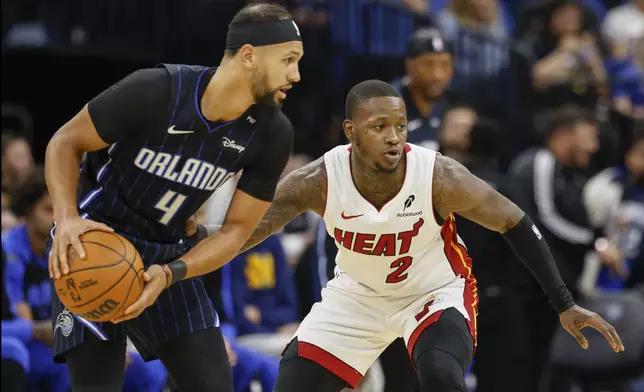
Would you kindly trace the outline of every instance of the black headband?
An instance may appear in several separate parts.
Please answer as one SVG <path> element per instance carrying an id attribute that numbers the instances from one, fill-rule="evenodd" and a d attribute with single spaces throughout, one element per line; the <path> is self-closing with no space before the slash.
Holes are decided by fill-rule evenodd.
<path id="1" fill-rule="evenodd" d="M 290 19 L 284 19 L 282 20 L 256 22 L 236 24 L 231 24 L 228 31 L 226 45 L 226 49 L 238 49 L 247 44 L 258 46 L 270 45 L 293 41 L 301 41 L 300 30 L 294 21 Z"/>

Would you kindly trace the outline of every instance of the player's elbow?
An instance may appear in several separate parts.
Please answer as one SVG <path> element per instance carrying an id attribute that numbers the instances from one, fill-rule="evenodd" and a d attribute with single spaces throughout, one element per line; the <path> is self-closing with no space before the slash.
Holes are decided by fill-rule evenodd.
<path id="1" fill-rule="evenodd" d="M 56 132 L 48 144 L 47 149 L 47 154 L 56 159 L 65 159 L 69 154 L 80 159 L 85 152 L 101 150 L 109 145 L 99 135 L 90 116 L 86 105 L 82 110 Z"/>
<path id="2" fill-rule="evenodd" d="M 525 212 L 515 204 L 513 202 L 509 202 L 509 204 L 506 210 L 505 218 L 503 221 L 502 227 L 498 230 L 500 233 L 504 233 L 510 230 L 516 226 L 521 220 L 525 216 Z"/>
<path id="3" fill-rule="evenodd" d="M 71 157 L 76 157 L 80 160 L 84 152 L 80 145 L 70 133 L 63 128 L 60 128 L 54 135 L 49 142 L 46 149 L 45 162 L 46 167 L 51 162 L 62 160 Z"/>

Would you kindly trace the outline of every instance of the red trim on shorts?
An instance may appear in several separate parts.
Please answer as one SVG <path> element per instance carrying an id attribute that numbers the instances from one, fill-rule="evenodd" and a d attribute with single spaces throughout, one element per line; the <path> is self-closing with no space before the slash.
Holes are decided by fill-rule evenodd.
<path id="1" fill-rule="evenodd" d="M 439 310 L 428 317 L 419 324 L 413 332 L 410 337 L 407 345 L 409 354 L 413 363 L 413 350 L 415 346 L 417 340 L 420 336 L 424 330 L 434 323 L 439 320 L 444 310 Z"/>
<path id="2" fill-rule="evenodd" d="M 464 306 L 469 318 L 467 321 L 474 343 L 474 347 L 476 350 L 477 342 L 477 330 L 478 300 L 477 282 L 472 272 L 472 259 L 468 256 L 466 248 L 458 242 L 455 220 L 453 214 L 446 219 L 441 230 L 441 235 L 444 242 L 444 252 L 455 274 L 465 279 L 464 300 Z"/>
<path id="3" fill-rule="evenodd" d="M 351 388 L 355 389 L 362 379 L 363 375 L 352 367 L 330 353 L 317 346 L 306 342 L 298 341 L 298 356 L 308 359 L 317 363 L 345 381 Z"/>

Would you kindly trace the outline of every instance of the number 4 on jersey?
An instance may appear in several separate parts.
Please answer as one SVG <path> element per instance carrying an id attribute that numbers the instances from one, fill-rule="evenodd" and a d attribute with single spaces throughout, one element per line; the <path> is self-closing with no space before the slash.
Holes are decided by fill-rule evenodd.
<path id="1" fill-rule="evenodd" d="M 187 197 L 186 196 L 170 190 L 168 190 L 158 201 L 154 207 L 164 212 L 164 214 L 159 221 L 162 225 L 167 225 L 170 221 L 176 214 Z"/>

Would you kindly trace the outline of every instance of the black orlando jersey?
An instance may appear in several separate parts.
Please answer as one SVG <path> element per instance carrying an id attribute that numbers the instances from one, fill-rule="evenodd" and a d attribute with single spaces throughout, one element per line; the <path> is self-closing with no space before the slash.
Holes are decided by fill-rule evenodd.
<path id="1" fill-rule="evenodd" d="M 291 152 L 293 141 L 293 127 L 281 110 L 253 105 L 237 119 L 223 123 L 211 122 L 204 117 L 200 105 L 202 96 L 216 69 L 198 66 L 176 65 L 163 65 L 156 68 L 136 71 L 95 98 L 88 104 L 89 113 L 100 136 L 110 147 L 87 154 L 83 163 L 78 198 L 80 215 L 105 223 L 134 243 L 146 263 L 163 263 L 177 258 L 187 251 L 185 240 L 185 223 L 217 189 L 238 172 L 243 171 L 237 188 L 256 198 L 271 202 L 278 181 Z"/>

